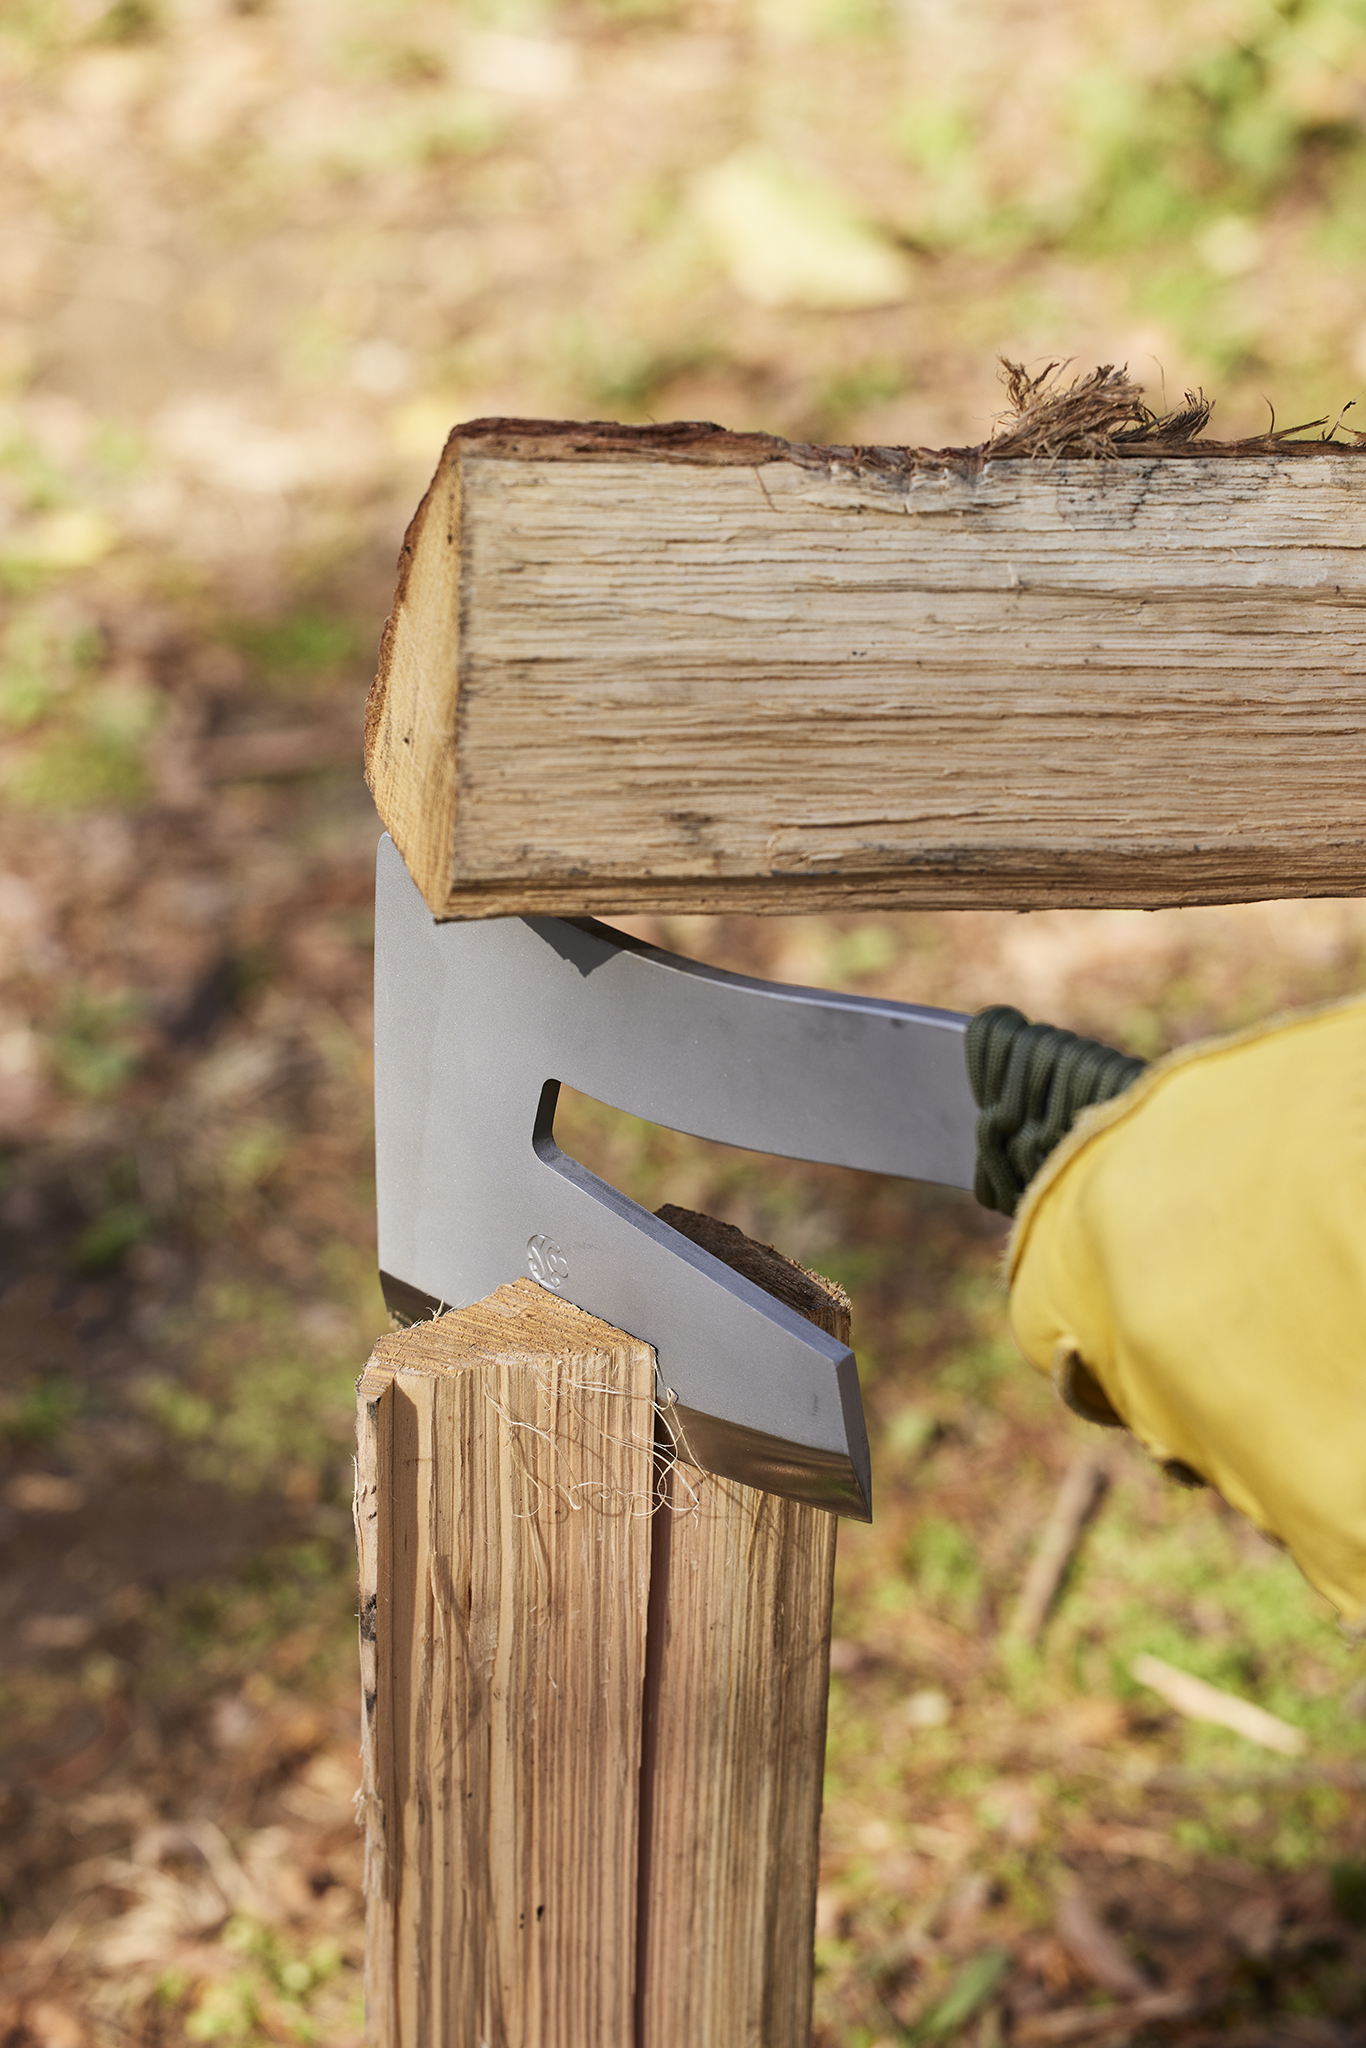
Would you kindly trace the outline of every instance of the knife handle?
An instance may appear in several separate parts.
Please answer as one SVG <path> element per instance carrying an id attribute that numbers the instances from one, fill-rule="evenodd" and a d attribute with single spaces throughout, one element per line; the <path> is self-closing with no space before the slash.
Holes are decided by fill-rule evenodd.
<path id="1" fill-rule="evenodd" d="M 1027 1185 L 1085 1107 L 1116 1097 L 1136 1079 L 1148 1063 L 1105 1044 L 1045 1023 L 1031 1023 L 1013 1006 L 995 1005 L 978 1012 L 967 1027 L 965 1049 L 969 1080 L 979 1110 L 974 1191 L 979 1204 L 1012 1216 Z"/>

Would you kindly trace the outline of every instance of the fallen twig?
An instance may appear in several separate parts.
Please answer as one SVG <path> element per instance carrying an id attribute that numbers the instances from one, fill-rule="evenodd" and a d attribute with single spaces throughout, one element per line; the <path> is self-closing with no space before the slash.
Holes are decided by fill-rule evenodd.
<path id="1" fill-rule="evenodd" d="M 1216 1790 L 1221 1793 L 1248 1791 L 1292 1791 L 1325 1784 L 1352 1790 L 1366 1786 L 1366 1764 L 1346 1760 L 1335 1763 L 1313 1764 L 1283 1768 L 1273 1766 L 1226 1770 L 1176 1766 L 1120 1771 L 1122 1778 L 1151 1790 Z M 1099 1773 L 1113 1779 L 1115 1772 Z"/>
<path id="2" fill-rule="evenodd" d="M 1189 1718 L 1222 1726 L 1261 1746 L 1291 1756 L 1304 1755 L 1308 1742 L 1303 1732 L 1251 1702 L 1227 1692 L 1173 1666 L 1162 1659 L 1146 1653 L 1135 1658 L 1130 1666 L 1132 1677 L 1160 1694 L 1175 1710 Z"/>
<path id="3" fill-rule="evenodd" d="M 1017 1602 L 1004 1633 L 1005 1640 L 1029 1647 L 1037 1641 L 1073 1556 L 1082 1533 L 1110 1478 L 1105 1454 L 1089 1446 L 1077 1454 L 1063 1480 Z"/>
<path id="4" fill-rule="evenodd" d="M 1112 1859 L 1140 1859 L 1165 1865 L 1172 1869 L 1184 1872 L 1193 1867 L 1193 1854 L 1159 1829 L 1132 1824 L 1096 1822 L 1085 1818 L 1080 1818 L 1068 1825 L 1065 1839 L 1069 1851 L 1096 1853 Z"/>
<path id="5" fill-rule="evenodd" d="M 1074 1886 L 1061 1896 L 1055 1919 L 1055 1932 L 1070 1957 L 1100 1989 L 1131 2000 L 1151 1995 L 1152 1986 L 1111 1929 L 1104 1924 L 1080 1890 Z"/>
<path id="6" fill-rule="evenodd" d="M 1011 2036 L 1015 2043 L 1065 2043 L 1096 2040 L 1110 2034 L 1130 2032 L 1144 2025 L 1190 2019 L 1206 2009 L 1208 2002 L 1184 1993 L 1156 1993 L 1108 2008 L 1088 2007 L 1065 2008 L 1019 2019 Z"/>

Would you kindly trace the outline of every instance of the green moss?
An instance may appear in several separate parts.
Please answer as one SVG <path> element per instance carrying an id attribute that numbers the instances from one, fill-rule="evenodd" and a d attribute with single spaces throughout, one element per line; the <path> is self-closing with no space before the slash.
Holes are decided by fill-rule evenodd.
<path id="1" fill-rule="evenodd" d="M 371 651 L 371 635 L 351 619 L 335 611 L 306 609 L 273 620 L 236 622 L 224 634 L 229 643 L 246 655 L 266 683 L 289 692 L 331 677 L 350 668 Z"/>
<path id="2" fill-rule="evenodd" d="M 185 2033 L 192 2042 L 250 2043 L 260 2038 L 261 2009 L 257 1985 L 248 1973 L 239 1973 L 223 1982 L 207 1984 L 184 2022 Z"/>
<path id="3" fill-rule="evenodd" d="M 376 1289 L 372 1271 L 362 1280 L 349 1268 L 339 1279 L 335 1337 L 301 1329 L 294 1300 L 280 1289 L 227 1285 L 208 1290 L 182 1318 L 177 1330 L 190 1349 L 184 1374 L 145 1376 L 138 1389 L 141 1406 L 180 1447 L 179 1462 L 195 1476 L 239 1493 L 287 1492 L 297 1498 L 325 1501 L 344 1497 L 349 1480 L 348 1447 L 353 1426 L 356 1361 L 383 1320 L 374 1303 Z"/>
<path id="4" fill-rule="evenodd" d="M 16 1393 L 0 1394 L 0 1440 L 18 1447 L 51 1448 L 82 1409 L 81 1391 L 62 1373 L 47 1373 L 33 1379 Z"/>
<path id="5" fill-rule="evenodd" d="M 240 1188 L 261 1186 L 272 1177 L 285 1159 L 288 1149 L 288 1134 L 273 1125 L 262 1124 L 248 1126 L 235 1132 L 222 1156 L 222 1171 L 230 1187 Z"/>
<path id="6" fill-rule="evenodd" d="M 141 801 L 146 789 L 145 767 L 138 751 L 128 743 L 85 732 L 52 735 L 31 750 L 8 782 L 8 793 L 14 801 L 40 811 L 69 812 L 106 807 L 131 808 Z"/>
<path id="7" fill-rule="evenodd" d="M 862 925 L 836 936 L 827 956 L 826 971 L 833 986 L 839 987 L 884 972 L 897 959 L 900 949 L 896 935 L 885 923 Z M 881 398 L 894 396 L 900 387 L 900 373 L 894 365 L 884 364 L 853 371 L 827 388 L 827 394 L 840 410 L 848 411 Z"/>
<path id="8" fill-rule="evenodd" d="M 117 1266 L 128 1251 L 148 1236 L 153 1226 L 153 1217 L 142 1203 L 126 1201 L 113 1204 L 89 1225 L 77 1241 L 72 1261 L 79 1272 L 92 1275 L 106 1272 Z"/>
<path id="9" fill-rule="evenodd" d="M 88 622 L 73 623 L 40 602 L 16 607 L 0 635 L 0 729 L 18 733 L 32 726 L 57 707 L 93 670 L 100 654 L 100 636 Z"/>
<path id="10" fill-rule="evenodd" d="M 1329 1868 L 1331 1891 L 1335 1910 L 1353 1926 L 1366 1926 L 1366 1864 L 1359 1861 L 1334 1861 Z"/>
<path id="11" fill-rule="evenodd" d="M 49 1046 L 52 1062 L 61 1083 L 69 1093 L 90 1100 L 101 1100 L 117 1094 L 136 1071 L 141 1052 L 136 1028 L 141 1006 L 133 995 L 105 996 L 78 985 L 67 991 Z"/>
<path id="12" fill-rule="evenodd" d="M 998 1949 L 986 1949 L 971 1959 L 959 1972 L 950 1988 L 911 2032 L 910 2040 L 917 2043 L 950 2039 L 983 2006 L 1001 1981 L 1010 1963 L 1009 1953 Z"/>
<path id="13" fill-rule="evenodd" d="M 944 1517 L 930 1517 L 918 1527 L 907 1546 L 904 1563 L 920 1601 L 934 1613 L 940 1614 L 962 1626 L 971 1626 L 976 1617 L 985 1585 L 976 1546 L 962 1529 Z"/>

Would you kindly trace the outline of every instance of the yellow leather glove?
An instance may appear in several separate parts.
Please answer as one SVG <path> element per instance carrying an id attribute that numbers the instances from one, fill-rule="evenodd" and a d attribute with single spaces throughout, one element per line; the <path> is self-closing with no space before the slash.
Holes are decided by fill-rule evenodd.
<path id="1" fill-rule="evenodd" d="M 1028 1186 L 1009 1246 L 1010 1321 L 1024 1354 L 1082 1413 L 1127 1424 L 1157 1458 L 1189 1466 L 1264 1531 L 1284 1542 L 1307 1578 L 1355 1625 L 1366 1620 L 1366 998 L 1179 1050 L 1146 1070 L 1123 1094 L 1086 1112 Z"/>

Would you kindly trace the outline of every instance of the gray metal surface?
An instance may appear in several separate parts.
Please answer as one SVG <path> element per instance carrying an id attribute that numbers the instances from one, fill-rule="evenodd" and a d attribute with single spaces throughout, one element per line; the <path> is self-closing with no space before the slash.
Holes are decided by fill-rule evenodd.
<path id="1" fill-rule="evenodd" d="M 390 1307 L 411 1319 L 438 1304 L 461 1306 L 524 1274 L 655 1346 L 666 1416 L 683 1451 L 711 1470 L 865 1519 L 869 1513 L 868 1446 L 853 1354 L 560 1152 L 551 1133 L 559 1084 L 681 1132 L 775 1154 L 969 1188 L 973 1177 L 976 1113 L 963 1062 L 963 1015 L 750 980 L 659 951 L 593 921 L 532 918 L 437 924 L 386 835 L 378 855 L 376 938 L 376 1110 L 380 1264 Z"/>

